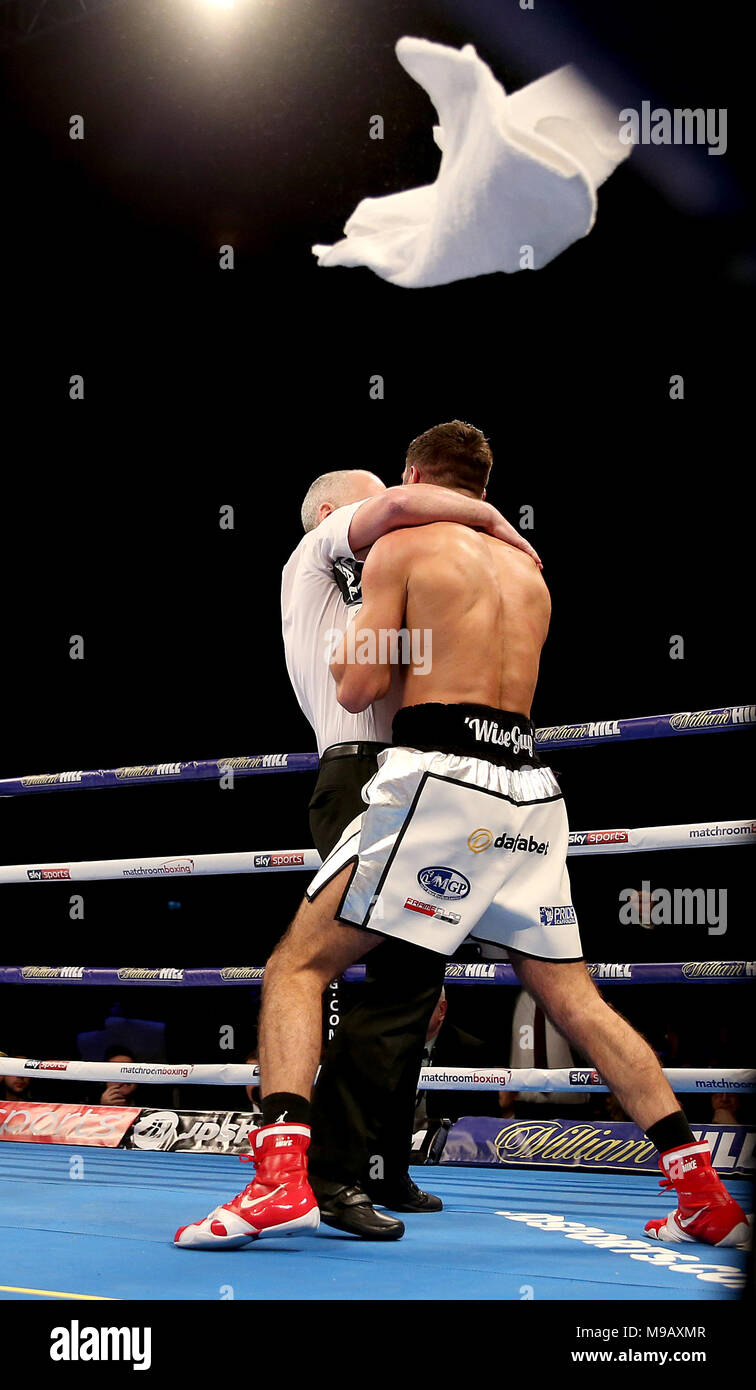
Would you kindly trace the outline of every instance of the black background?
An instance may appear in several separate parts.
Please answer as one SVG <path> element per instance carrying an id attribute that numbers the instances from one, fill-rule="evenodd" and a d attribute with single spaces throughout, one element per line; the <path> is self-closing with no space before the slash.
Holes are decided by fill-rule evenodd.
<path id="1" fill-rule="evenodd" d="M 4 54 L 7 111 L 14 129 L 5 151 L 5 323 L 2 775 L 313 748 L 315 742 L 286 682 L 278 612 L 279 570 L 299 538 L 299 503 L 313 476 L 330 468 L 366 467 L 397 483 L 408 440 L 435 422 L 461 416 L 488 432 L 496 459 L 489 496 L 513 521 L 530 505 L 555 611 L 533 714 L 537 725 L 706 708 L 751 701 L 750 366 L 744 341 L 756 273 L 744 183 L 751 121 L 738 105 L 743 44 L 738 13 L 687 4 L 538 3 L 534 15 L 502 3 L 496 28 L 489 4 L 261 0 L 211 24 L 203 7 L 133 0 Z M 438 164 L 429 101 L 397 64 L 392 45 L 403 32 L 457 44 L 472 40 L 509 90 L 566 61 L 583 59 L 623 105 L 647 95 L 663 105 L 729 108 L 728 154 L 658 147 L 635 152 L 600 191 L 596 228 L 544 270 L 418 291 L 399 290 L 363 270 L 318 270 L 309 246 L 335 240 L 358 199 L 433 180 Z M 305 878 L 292 876 L 84 885 L 85 920 L 70 921 L 68 885 L 4 888 L 4 962 L 156 965 L 261 964 L 298 903 Z M 20 862 L 306 846 L 310 776 L 285 774 L 236 783 L 29 796 L 0 802 L 3 861 Z M 589 960 L 733 958 L 751 955 L 750 851 L 734 849 L 572 861 L 573 886 Z M 556 759 L 576 829 L 751 816 L 748 733 L 740 733 L 567 752 Z M 219 1022 L 249 1023 L 250 993 L 178 994 L 3 987 L 0 1047 L 69 1055 L 79 1028 L 97 1025 L 116 1001 L 138 1016 L 170 1017 L 172 1056 L 215 1057 Z M 652 933 L 617 926 L 617 891 L 649 878 L 654 885 L 728 888 L 729 933 L 712 938 L 700 927 Z M 638 995 L 643 1021 L 661 1038 L 671 1011 L 685 1017 L 693 1065 L 713 1059 L 715 1026 L 699 1028 L 701 1007 L 728 1014 L 740 1051 L 716 1061 L 744 1064 L 742 987 Z M 506 991 L 453 991 L 458 1021 L 469 1027 L 473 999 L 490 999 L 492 1037 L 506 1033 Z M 218 246 L 234 244 L 235 270 L 218 270 Z M 85 375 L 85 401 L 68 400 L 71 374 Z M 71 114 L 84 115 L 86 140 L 68 140 Z M 685 401 L 669 400 L 669 378 L 684 376 Z M 374 113 L 385 116 L 385 140 L 368 139 Z M 69 660 L 71 635 L 84 636 L 85 660 Z M 235 507 L 235 530 L 219 529 L 221 506 Z M 385 377 L 385 399 L 369 399 L 372 374 Z M 684 638 L 684 660 L 670 660 L 671 636 Z"/>

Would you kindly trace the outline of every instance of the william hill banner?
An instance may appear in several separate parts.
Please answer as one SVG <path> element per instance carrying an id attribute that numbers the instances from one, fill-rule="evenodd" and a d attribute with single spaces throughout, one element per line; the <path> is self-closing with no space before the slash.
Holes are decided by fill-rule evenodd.
<path id="1" fill-rule="evenodd" d="M 659 1174 L 656 1149 L 638 1127 L 628 1122 L 575 1121 L 571 1119 L 497 1121 L 488 1117 L 463 1117 L 452 1126 L 440 1161 L 444 1164 L 574 1168 L 584 1170 Z M 712 1149 L 714 1166 L 720 1173 L 741 1177 L 753 1176 L 756 1165 L 756 1131 L 748 1126 L 712 1125 L 691 1127 L 697 1140 L 707 1139 Z"/>

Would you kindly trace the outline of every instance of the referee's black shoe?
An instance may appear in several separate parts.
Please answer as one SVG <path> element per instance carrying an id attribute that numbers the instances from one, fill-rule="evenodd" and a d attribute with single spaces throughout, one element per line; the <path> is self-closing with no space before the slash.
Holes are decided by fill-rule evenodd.
<path id="1" fill-rule="evenodd" d="M 310 1183 L 318 1203 L 321 1221 L 328 1226 L 360 1237 L 366 1240 L 398 1240 L 405 1234 L 404 1222 L 376 1210 L 367 1194 L 359 1185 L 347 1185 L 326 1181 L 310 1175 Z"/>
<path id="2" fill-rule="evenodd" d="M 437 1212 L 443 1210 L 443 1202 L 439 1196 L 422 1191 L 407 1173 L 387 1184 L 378 1184 L 367 1189 L 372 1201 L 391 1210 L 407 1213 Z"/>

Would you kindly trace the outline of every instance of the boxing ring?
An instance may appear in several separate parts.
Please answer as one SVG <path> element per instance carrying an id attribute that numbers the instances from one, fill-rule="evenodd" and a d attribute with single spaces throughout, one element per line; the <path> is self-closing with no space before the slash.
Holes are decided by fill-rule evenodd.
<path id="1" fill-rule="evenodd" d="M 244 1182 L 237 1159 L 219 1155 L 158 1154 L 21 1144 L 0 1147 L 0 1243 L 4 1299 L 215 1300 L 223 1299 L 372 1300 L 736 1300 L 745 1285 L 745 1251 L 659 1246 L 640 1238 L 645 1219 L 668 1209 L 650 1178 L 588 1173 L 553 1174 L 432 1167 L 410 1169 L 415 1180 L 424 1180 L 445 1201 L 443 1213 L 403 1216 L 407 1234 L 397 1243 L 366 1242 L 323 1226 L 313 1237 L 266 1239 L 239 1251 L 191 1252 L 172 1248 L 172 1231 L 187 1219 L 226 1201 Z M 78 1157 L 84 1164 L 85 1179 L 71 1182 L 68 1162 Z M 728 1189 L 743 1204 L 749 1183 L 727 1181 Z"/>
<path id="2" fill-rule="evenodd" d="M 738 1300 L 746 1283 L 746 1250 L 658 1244 L 643 1237 L 644 1221 L 671 1208 L 651 1175 L 545 1168 L 467 1166 L 464 1159 L 410 1169 L 415 1180 L 441 1195 L 444 1212 L 405 1216 L 406 1234 L 399 1243 L 364 1242 L 324 1226 L 313 1236 L 265 1239 L 241 1250 L 201 1252 L 173 1248 L 174 1228 L 229 1199 L 249 1178 L 235 1157 L 223 1154 L 150 1151 L 77 1145 L 72 1131 L 69 1142 L 0 1142 L 0 1298 L 12 1300 L 449 1300 L 645 1301 Z M 0 869 L 0 884 L 315 870 L 321 861 L 307 848 L 5 866 Z M 0 796 L 316 769 L 315 754 L 283 754 L 4 779 Z M 259 983 L 265 967 L 118 967 L 0 966 L 0 983 L 20 987 L 32 982 L 66 990 L 114 984 L 183 988 Z M 259 1077 L 256 1067 L 194 1063 L 138 1064 L 7 1058 L 0 1065 L 6 1075 L 98 1081 L 134 1080 L 149 1084 L 249 1084 Z M 755 843 L 756 822 L 740 820 L 571 832 L 569 854 L 578 855 Z M 666 715 L 537 731 L 540 749 L 747 728 L 756 720 L 756 707 L 738 706 L 698 714 Z M 500 1068 L 423 1070 L 419 1083 L 425 1090 L 606 1091 L 596 1072 Z M 737 993 L 753 983 L 754 962 L 672 963 L 622 968 L 588 966 L 600 985 L 627 987 L 639 982 L 680 987 L 693 980 L 727 980 Z M 665 1072 L 677 1094 L 721 1087 L 751 1094 L 756 1088 L 754 1070 L 682 1068 Z M 447 981 L 487 987 L 515 984 L 511 966 L 493 962 L 476 967 L 447 966 Z M 724 1175 L 727 1187 L 748 1212 L 752 1206 L 751 1181 Z M 344 978 L 359 980 L 365 971 L 355 966 Z"/>

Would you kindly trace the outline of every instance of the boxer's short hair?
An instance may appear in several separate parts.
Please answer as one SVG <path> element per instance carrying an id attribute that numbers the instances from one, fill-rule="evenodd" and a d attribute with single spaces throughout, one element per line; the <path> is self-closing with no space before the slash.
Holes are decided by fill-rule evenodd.
<path id="1" fill-rule="evenodd" d="M 482 431 L 464 421 L 455 420 L 434 426 L 413 440 L 406 453 L 405 472 L 414 464 L 422 474 L 423 480 L 441 486 L 461 489 L 481 496 L 486 487 L 493 461 L 489 443 Z"/>

